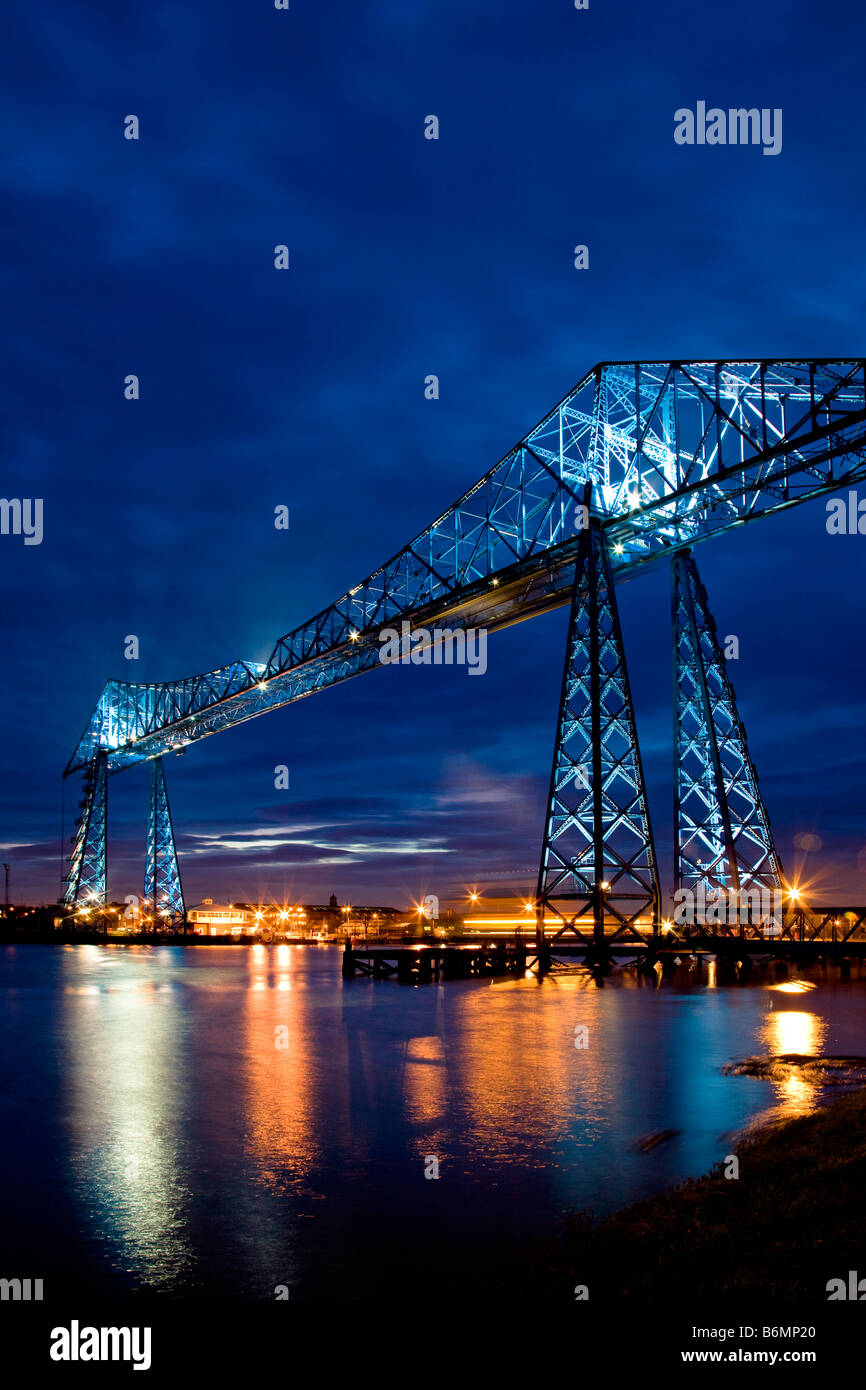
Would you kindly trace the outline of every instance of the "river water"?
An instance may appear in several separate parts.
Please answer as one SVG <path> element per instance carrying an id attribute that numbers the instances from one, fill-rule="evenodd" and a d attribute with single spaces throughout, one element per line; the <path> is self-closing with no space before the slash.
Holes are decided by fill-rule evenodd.
<path id="1" fill-rule="evenodd" d="M 589 1208 L 599 1214 L 703 1171 L 729 1152 L 734 1134 L 776 1116 L 807 1113 L 823 1097 L 800 1077 L 777 1082 L 722 1072 L 726 1063 L 759 1054 L 862 1054 L 866 983 L 833 970 L 803 972 L 804 985 L 756 973 L 748 984 L 717 986 L 712 972 L 684 964 L 675 977 L 657 984 L 618 971 L 599 988 L 585 973 L 407 987 L 390 982 L 341 981 L 339 951 L 331 946 L 146 947 L 83 946 L 0 949 L 3 1262 L 6 1274 L 44 1278 L 47 1295 L 59 1287 L 112 1296 L 139 1290 L 182 1297 L 273 1298 L 279 1285 L 293 1298 L 378 1298 L 439 1290 L 484 1292 L 519 1252 L 556 1235 L 565 1212 Z M 663 1130 L 676 1135 L 646 1150 L 640 1145 Z"/>

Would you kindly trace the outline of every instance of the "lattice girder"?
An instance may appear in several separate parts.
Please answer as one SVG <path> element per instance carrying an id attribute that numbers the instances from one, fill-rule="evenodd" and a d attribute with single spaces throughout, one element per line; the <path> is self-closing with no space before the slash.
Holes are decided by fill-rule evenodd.
<path id="1" fill-rule="evenodd" d="M 781 894 L 783 883 L 782 869 L 723 651 L 695 561 L 687 550 L 676 555 L 672 563 L 672 611 L 674 646 L 675 716 L 675 844 L 677 885 L 703 903 L 721 892 L 734 898 L 764 889 L 765 895 Z"/>
<path id="2" fill-rule="evenodd" d="M 104 752 L 98 752 L 85 768 L 82 780 L 82 794 L 65 881 L 64 902 L 69 907 L 103 908 L 106 904 L 107 888 L 107 774 L 108 758 Z"/>
<path id="3" fill-rule="evenodd" d="M 659 897 L 655 853 L 610 559 L 601 526 L 595 523 L 584 533 L 576 567 L 561 696 L 535 907 L 541 922 L 551 913 L 561 924 L 553 939 L 567 931 L 584 940 L 638 938 L 658 924 Z"/>
<path id="4" fill-rule="evenodd" d="M 458 610 L 464 623 L 483 621 L 492 629 L 534 610 L 516 589 L 509 607 L 500 600 L 510 579 L 534 582 L 573 563 L 576 550 L 575 510 L 586 484 L 592 485 L 595 514 L 606 531 L 616 578 L 661 556 L 777 510 L 853 485 L 866 476 L 866 361 L 814 359 L 695 362 L 604 363 L 597 366 L 484 477 L 383 566 L 309 621 L 279 638 L 266 663 L 238 662 L 205 674 L 163 683 L 108 682 L 66 770 L 84 767 L 101 748 L 109 753 L 110 771 L 154 757 L 378 666 L 379 631 L 400 618 L 421 625 L 432 616 Z M 566 584 L 550 600 L 566 601 Z"/>
<path id="5" fill-rule="evenodd" d="M 152 763 L 150 806 L 148 823 L 144 891 L 146 912 L 155 925 L 160 921 L 182 919 L 186 914 L 162 759 L 156 758 Z"/>

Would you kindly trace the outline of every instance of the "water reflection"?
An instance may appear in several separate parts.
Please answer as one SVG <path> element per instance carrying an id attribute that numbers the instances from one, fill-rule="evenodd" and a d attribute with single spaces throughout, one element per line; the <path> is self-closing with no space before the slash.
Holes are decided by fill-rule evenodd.
<path id="1" fill-rule="evenodd" d="M 249 986 L 245 998 L 239 1099 L 244 1119 L 239 1148 L 244 1158 L 265 1183 L 280 1188 L 298 1186 L 321 1159 L 316 1111 L 314 1018 L 310 1016 L 310 997 L 291 987 L 292 950 L 302 950 L 282 944 L 272 951 L 259 944 L 248 952 Z"/>
<path id="2" fill-rule="evenodd" d="M 454 1263 L 454 1252 L 492 1251 L 494 1238 L 520 1243 L 555 1230 L 562 1210 L 592 1206 L 598 1213 L 710 1168 L 752 1120 L 807 1113 L 821 1100 L 815 1081 L 725 1075 L 725 1064 L 749 1056 L 858 1052 L 863 988 L 821 979 L 809 990 L 780 989 L 764 981 L 719 984 L 714 970 L 684 969 L 660 981 L 615 972 L 600 990 L 584 971 L 550 977 L 433 984 L 419 988 L 341 978 L 338 952 L 282 945 L 252 948 L 85 948 L 6 960 L 6 989 L 31 1003 L 27 1030 L 56 1029 L 56 1050 L 30 1049 L 25 1064 L 52 1140 L 72 1176 L 78 1265 L 86 1263 L 86 1241 L 99 1249 L 106 1288 L 118 1277 L 160 1290 L 268 1297 L 278 1281 L 327 1297 L 379 1289 L 371 1261 L 381 1262 L 384 1292 L 396 1268 L 429 1281 L 435 1258 Z M 11 1154 L 29 1221 L 51 1173 L 13 1133 Z M 433 1153 L 441 1160 L 441 1181 L 425 1182 L 423 1159 Z M 642 1151 L 639 1141 L 664 1130 L 677 1137 Z M 22 1045 L 0 1017 L 7 1054 Z"/>
<path id="3" fill-rule="evenodd" d="M 66 1078 L 69 1110 L 67 1121 L 71 1170 L 77 1199 L 114 1250 L 116 1262 L 157 1287 L 170 1288 L 191 1269 L 193 1259 L 185 1222 L 189 1193 L 182 1156 L 186 1082 L 178 1061 L 178 1041 L 184 1025 L 171 992 L 149 977 L 151 960 L 103 952 L 93 947 L 66 957 L 65 1026 L 71 1042 Z M 101 976 L 99 985 L 85 982 L 96 971 Z"/>
<path id="4" fill-rule="evenodd" d="M 814 1013 L 787 1009 L 777 1009 L 765 1015 L 759 1035 L 760 1048 L 768 1055 L 775 1056 L 793 1054 L 804 1056 L 819 1056 L 823 1050 L 827 1030 L 824 1020 Z M 816 1107 L 820 1087 L 801 1076 L 790 1075 L 782 1079 L 772 1079 L 778 1102 L 773 1117 L 786 1118 L 809 1113 Z"/>
<path id="5" fill-rule="evenodd" d="M 453 1060 L 449 1082 L 457 1101 L 455 1118 L 461 1126 L 461 1144 L 475 1170 L 482 1172 L 502 1162 L 507 1154 L 524 1169 L 547 1167 L 554 1151 L 583 1147 L 611 1100 L 612 1070 L 623 1043 L 618 1031 L 624 1020 L 612 1018 L 604 1031 L 599 1024 L 607 997 L 595 990 L 588 976 L 573 974 L 545 981 L 541 997 L 535 980 L 490 991 L 466 990 L 456 1000 L 451 1034 Z M 588 1046 L 579 1050 L 575 1047 L 575 1027 L 586 1026 Z"/>

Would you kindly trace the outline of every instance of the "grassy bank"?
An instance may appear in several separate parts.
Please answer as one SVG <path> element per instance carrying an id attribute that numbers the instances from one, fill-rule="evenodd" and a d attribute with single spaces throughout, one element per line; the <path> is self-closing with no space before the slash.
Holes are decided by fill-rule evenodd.
<path id="1" fill-rule="evenodd" d="M 572 1298 L 575 1285 L 587 1285 L 590 1299 L 678 1300 L 713 1296 L 827 1301 L 826 1282 L 853 1269 L 866 1278 L 866 1235 L 863 1203 L 866 1190 L 866 1090 L 845 1096 L 810 1116 L 773 1125 L 736 1146 L 740 1177 L 726 1180 L 722 1163 L 704 1176 L 596 1222 L 584 1212 L 567 1221 L 564 1240 L 541 1255 L 527 1272 L 526 1294 Z"/>

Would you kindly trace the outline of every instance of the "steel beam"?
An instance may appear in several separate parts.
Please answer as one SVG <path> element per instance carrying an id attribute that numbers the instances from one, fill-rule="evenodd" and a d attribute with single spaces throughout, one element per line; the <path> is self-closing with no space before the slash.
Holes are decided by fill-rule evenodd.
<path id="1" fill-rule="evenodd" d="M 672 561 L 672 619 L 674 646 L 674 813 L 677 885 L 682 903 L 712 902 L 721 893 L 734 895 L 739 905 L 747 893 L 754 895 L 758 903 L 783 890 L 782 870 L 728 669 L 704 587 L 690 552 L 680 551 Z M 738 905 L 738 920 L 742 923 L 742 909 Z"/>
<path id="2" fill-rule="evenodd" d="M 614 578 L 747 522 L 838 490 L 866 478 L 866 361 L 861 359 L 763 360 L 752 361 L 600 363 L 484 477 L 394 557 L 308 622 L 279 638 L 267 663 L 237 662 L 208 673 L 165 683 L 108 682 L 67 767 L 67 774 L 88 764 L 99 749 L 108 752 L 110 772 L 165 753 L 378 666 L 379 632 L 402 618 L 419 627 L 438 615 L 457 613 L 465 624 L 497 627 L 540 611 L 539 590 L 551 579 L 544 603 L 567 602 L 578 537 L 577 512 L 585 485 L 592 485 L 595 516 L 607 534 Z M 501 591 L 511 586 L 509 604 Z"/>
<path id="3" fill-rule="evenodd" d="M 82 792 L 65 882 L 64 902 L 69 907 L 103 908 L 106 902 L 107 886 L 107 781 L 108 755 L 100 750 L 85 768 L 82 783 Z"/>
<path id="4" fill-rule="evenodd" d="M 185 908 L 162 758 L 153 759 L 144 884 L 144 898 L 155 927 L 159 919 L 184 919 Z"/>
<path id="5" fill-rule="evenodd" d="M 594 522 L 584 531 L 577 561 L 536 898 L 538 947 L 567 933 L 596 944 L 632 938 L 638 939 L 658 926 L 659 896 L 655 854 L 612 571 L 606 540 L 600 524 Z M 545 938 L 545 919 L 550 912 L 562 923 L 550 938 Z"/>

